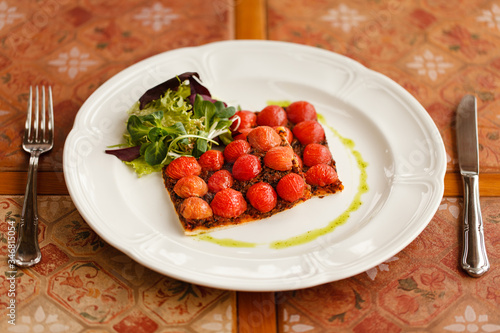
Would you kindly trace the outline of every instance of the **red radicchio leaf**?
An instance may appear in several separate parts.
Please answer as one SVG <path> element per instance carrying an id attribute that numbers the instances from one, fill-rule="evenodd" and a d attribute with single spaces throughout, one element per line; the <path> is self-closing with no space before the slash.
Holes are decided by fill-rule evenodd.
<path id="1" fill-rule="evenodd" d="M 146 91 L 139 99 L 140 105 L 140 109 L 143 109 L 146 105 L 152 101 L 160 98 L 168 89 L 175 90 L 179 87 L 180 84 L 186 80 L 189 80 L 191 90 L 191 94 L 197 94 L 211 96 L 209 90 L 200 83 L 196 78 L 200 79 L 199 74 L 195 72 L 186 72 L 176 76 Z"/>
<path id="2" fill-rule="evenodd" d="M 116 156 L 118 158 L 123 161 L 127 161 L 128 162 L 132 161 L 137 158 L 140 157 L 140 146 L 141 148 L 140 144 L 139 146 L 130 147 L 117 149 L 109 150 L 105 150 L 105 153 Z"/>

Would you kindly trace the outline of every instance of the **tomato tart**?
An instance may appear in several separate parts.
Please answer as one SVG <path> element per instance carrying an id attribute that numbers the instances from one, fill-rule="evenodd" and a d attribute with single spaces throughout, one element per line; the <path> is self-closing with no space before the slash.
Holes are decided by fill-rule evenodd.
<path id="1" fill-rule="evenodd" d="M 343 190 L 343 185 L 337 174 L 336 164 L 333 158 L 326 139 L 324 129 L 318 121 L 314 105 L 305 101 L 297 101 L 285 107 L 270 105 L 257 112 L 247 111 L 237 111 L 232 118 L 231 132 L 233 140 L 220 149 L 209 149 L 197 158 L 190 156 L 182 156 L 175 159 L 162 169 L 163 180 L 179 218 L 185 235 L 193 235 L 223 229 L 266 218 L 293 207 L 313 197 L 329 195 Z"/>

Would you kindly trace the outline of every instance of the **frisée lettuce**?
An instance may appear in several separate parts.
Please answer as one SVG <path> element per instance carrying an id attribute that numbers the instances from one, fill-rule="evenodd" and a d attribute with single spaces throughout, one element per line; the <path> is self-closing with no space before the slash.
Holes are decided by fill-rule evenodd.
<path id="1" fill-rule="evenodd" d="M 211 148 L 213 144 L 218 144 L 217 138 L 226 144 L 233 140 L 229 129 L 234 119 L 230 119 L 236 112 L 235 108 L 212 98 L 208 90 L 197 81 L 195 77 L 199 78 L 198 73 L 183 73 L 147 91 L 130 109 L 124 135 L 125 143 L 112 147 L 104 152 L 114 155 L 128 165 L 132 166 L 137 174 L 141 176 L 159 171 L 177 157 L 184 156 L 191 156 L 198 157 Z"/>

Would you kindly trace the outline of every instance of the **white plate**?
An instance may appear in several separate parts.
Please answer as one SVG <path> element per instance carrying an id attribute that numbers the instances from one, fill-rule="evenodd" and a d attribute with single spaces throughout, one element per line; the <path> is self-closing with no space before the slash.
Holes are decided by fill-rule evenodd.
<path id="1" fill-rule="evenodd" d="M 64 175 L 71 197 L 82 216 L 102 238 L 140 263 L 165 275 L 198 284 L 226 289 L 254 291 L 273 291 L 303 288 L 350 277 L 376 266 L 402 250 L 424 229 L 435 213 L 443 195 L 446 160 L 443 142 L 435 125 L 423 107 L 404 89 L 386 77 L 368 69 L 346 57 L 316 48 L 281 42 L 265 41 L 225 41 L 197 47 L 180 49 L 159 54 L 134 65 L 114 76 L 89 97 L 80 110 L 64 147 Z M 260 110 L 271 100 L 306 100 L 314 104 L 317 110 L 343 138 L 351 139 L 356 145 L 351 150 L 329 128 L 325 129 L 345 190 L 341 193 L 321 199 L 315 198 L 268 219 L 211 234 L 213 238 L 255 243 L 256 247 L 227 247 L 183 235 L 179 222 L 159 174 L 139 178 L 114 156 L 103 154 L 106 147 L 121 142 L 128 109 L 147 89 L 169 78 L 186 71 L 197 71 L 214 96 L 245 109 Z M 304 244 L 278 249 L 270 247 L 272 243 L 324 227 L 347 209 L 358 191 L 360 170 L 355 157 L 356 150 L 368 164 L 367 171 L 369 191 L 361 196 L 363 204 L 343 225 L 328 233 Z"/>

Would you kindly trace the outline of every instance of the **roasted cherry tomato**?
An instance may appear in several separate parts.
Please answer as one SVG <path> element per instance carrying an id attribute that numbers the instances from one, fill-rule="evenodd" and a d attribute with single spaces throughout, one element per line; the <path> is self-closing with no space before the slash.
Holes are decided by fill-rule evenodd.
<path id="1" fill-rule="evenodd" d="M 182 198 L 193 197 L 193 196 L 200 197 L 204 196 L 208 191 L 208 187 L 204 180 L 197 176 L 191 175 L 193 176 L 187 176 L 182 178 L 178 180 L 173 189 L 176 194 Z"/>
<path id="2" fill-rule="evenodd" d="M 317 115 L 316 111 L 314 107 L 311 103 L 304 101 L 298 101 L 289 105 L 286 109 L 287 116 L 290 121 L 296 124 L 308 120 L 317 120 Z"/>
<path id="3" fill-rule="evenodd" d="M 259 160 L 255 155 L 246 154 L 239 157 L 235 162 L 232 169 L 232 174 L 235 179 L 241 181 L 247 181 L 252 179 L 256 177 L 260 173 L 262 168 Z"/>
<path id="4" fill-rule="evenodd" d="M 299 140 L 301 144 L 306 145 L 312 143 L 320 143 L 325 140 L 325 135 L 323 127 L 316 121 L 312 120 L 307 120 L 309 121 L 304 121 L 297 124 L 295 126 L 293 129 L 293 133 L 295 137 Z"/>
<path id="5" fill-rule="evenodd" d="M 251 205 L 259 211 L 263 213 L 269 212 L 276 206 L 277 202 L 277 195 L 275 191 L 271 185 L 262 181 L 251 186 L 247 191 L 246 196 Z"/>
<path id="6" fill-rule="evenodd" d="M 203 169 L 210 171 L 216 171 L 221 169 L 224 163 L 224 157 L 222 152 L 217 150 L 209 150 L 202 154 L 198 160 L 198 162 Z"/>
<path id="7" fill-rule="evenodd" d="M 231 142 L 226 146 L 226 147 L 223 154 L 226 161 L 230 163 L 234 163 L 241 155 L 247 154 L 251 151 L 251 147 L 249 143 L 247 141 L 243 140 L 235 140 Z"/>
<path id="8" fill-rule="evenodd" d="M 255 149 L 266 152 L 271 148 L 275 147 L 280 145 L 282 140 L 279 135 L 272 127 L 264 126 L 259 126 L 254 129 L 248 133 L 247 139 L 251 146 Z"/>
<path id="9" fill-rule="evenodd" d="M 258 113 L 257 118 L 257 125 L 262 126 L 284 126 L 288 123 L 286 111 L 282 107 L 275 105 L 270 105 L 265 107 L 262 111 Z"/>
<path id="10" fill-rule="evenodd" d="M 326 146 L 319 144 L 315 143 L 311 143 L 306 146 L 303 153 L 303 163 L 307 166 L 312 166 L 318 164 L 328 164 L 332 158 L 330 150 Z"/>
<path id="11" fill-rule="evenodd" d="M 184 218 L 196 220 L 209 218 L 214 214 L 209 204 L 204 200 L 198 197 L 189 197 L 182 202 L 180 206 L 180 213 Z"/>
<path id="12" fill-rule="evenodd" d="M 333 183 L 337 181 L 338 177 L 337 173 L 334 168 L 326 164 L 316 164 L 309 169 L 306 173 L 305 177 L 308 184 L 312 185 L 316 185 L 322 187 Z"/>
<path id="13" fill-rule="evenodd" d="M 248 133 L 254 129 L 252 128 L 248 128 L 238 131 L 238 133 L 232 138 L 235 140 L 247 140 Z"/>
<path id="14" fill-rule="evenodd" d="M 268 167 L 272 169 L 282 171 L 291 170 L 293 165 L 294 152 L 291 147 L 287 146 L 277 146 L 279 147 L 274 147 L 269 150 L 266 154 L 264 158 L 264 164 Z"/>
<path id="15" fill-rule="evenodd" d="M 226 170 L 220 170 L 216 172 L 208 179 L 208 188 L 210 192 L 215 193 L 216 193 L 224 189 L 232 187 L 233 183 L 233 178 L 230 172 Z"/>
<path id="16" fill-rule="evenodd" d="M 256 120 L 257 120 L 257 116 L 254 112 L 248 111 L 237 111 L 234 116 L 233 116 L 229 119 L 235 119 L 233 118 L 239 117 L 239 121 L 237 120 L 236 119 L 230 127 L 231 131 L 241 133 L 241 130 L 254 127 L 257 125 Z"/>
<path id="17" fill-rule="evenodd" d="M 201 167 L 197 161 L 194 157 L 181 156 L 170 163 L 166 168 L 166 172 L 168 176 L 174 179 L 179 179 L 186 176 L 192 175 L 196 175 L 196 176 L 200 175 L 201 171 Z"/>
<path id="18" fill-rule="evenodd" d="M 304 197 L 306 186 L 305 182 L 301 176 L 295 173 L 291 173 L 281 178 L 276 187 L 276 191 L 281 198 L 289 202 L 293 202 L 300 199 Z"/>
<path id="19" fill-rule="evenodd" d="M 214 214 L 222 217 L 229 218 L 237 217 L 241 215 L 247 208 L 247 204 L 243 196 L 240 192 L 230 188 L 228 188 L 216 193 L 210 205 L 212 209 Z"/>

